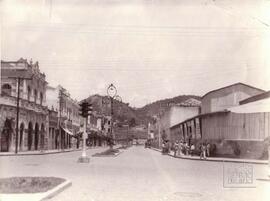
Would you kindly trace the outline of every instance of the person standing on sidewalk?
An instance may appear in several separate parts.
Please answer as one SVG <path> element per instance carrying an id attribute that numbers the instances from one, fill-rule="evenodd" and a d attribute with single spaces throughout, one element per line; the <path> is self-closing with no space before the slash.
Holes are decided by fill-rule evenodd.
<path id="1" fill-rule="evenodd" d="M 165 145 L 165 141 L 163 141 L 162 146 L 162 154 L 165 154 L 165 150 L 166 146 Z"/>
<path id="2" fill-rule="evenodd" d="M 200 160 L 201 159 L 206 159 L 206 145 L 204 142 L 201 146 Z"/>
<path id="3" fill-rule="evenodd" d="M 185 153 L 186 155 L 190 155 L 190 148 L 188 142 L 186 142 L 185 145 Z"/>
<path id="4" fill-rule="evenodd" d="M 192 142 L 191 144 L 190 151 L 191 156 L 193 156 L 195 153 L 195 146 Z"/>
<path id="5" fill-rule="evenodd" d="M 174 145 L 174 156 L 175 158 L 178 153 L 179 148 L 179 144 L 177 140 Z"/>
<path id="6" fill-rule="evenodd" d="M 210 142 L 206 143 L 206 156 L 209 157 L 210 157 L 211 144 L 209 143 Z"/>
<path id="7" fill-rule="evenodd" d="M 182 155 L 186 152 L 185 151 L 184 141 L 181 141 L 180 144 L 180 155 Z"/>

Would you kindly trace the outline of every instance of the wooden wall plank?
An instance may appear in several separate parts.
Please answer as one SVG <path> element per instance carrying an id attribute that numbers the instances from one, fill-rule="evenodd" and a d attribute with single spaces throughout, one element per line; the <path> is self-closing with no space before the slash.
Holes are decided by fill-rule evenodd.
<path id="1" fill-rule="evenodd" d="M 265 125 L 264 127 L 265 123 L 264 118 L 265 114 L 263 113 L 258 114 L 260 115 L 260 126 L 259 124 L 260 128 L 260 132 L 259 139 L 264 139 L 264 129 Z"/>
<path id="2" fill-rule="evenodd" d="M 268 113 L 268 137 L 270 137 L 270 113 Z"/>
<path id="3" fill-rule="evenodd" d="M 264 113 L 264 137 L 265 139 L 268 135 L 268 113 Z"/>

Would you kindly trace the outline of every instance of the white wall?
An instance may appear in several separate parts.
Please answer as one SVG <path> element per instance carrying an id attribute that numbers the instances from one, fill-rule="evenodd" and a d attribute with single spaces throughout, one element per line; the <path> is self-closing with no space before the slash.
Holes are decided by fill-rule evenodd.
<path id="1" fill-rule="evenodd" d="M 170 123 L 170 127 L 175 125 L 186 120 L 187 119 L 191 118 L 199 114 L 199 107 L 183 107 L 175 106 L 171 108 Z"/>
<path id="2" fill-rule="evenodd" d="M 59 108 L 59 102 L 58 98 L 59 94 L 58 90 L 55 88 L 47 88 L 46 92 L 46 96 L 47 100 L 46 99 L 46 104 L 50 110 L 52 107 L 52 105 L 55 111 L 57 109 L 58 112 Z"/>
<path id="3" fill-rule="evenodd" d="M 210 107 L 211 112 L 220 111 L 234 106 L 239 105 L 239 101 L 247 98 L 251 96 L 249 94 L 239 91 L 235 92 L 232 93 L 228 94 L 227 94 L 223 96 L 217 97 L 211 99 L 211 109 Z"/>

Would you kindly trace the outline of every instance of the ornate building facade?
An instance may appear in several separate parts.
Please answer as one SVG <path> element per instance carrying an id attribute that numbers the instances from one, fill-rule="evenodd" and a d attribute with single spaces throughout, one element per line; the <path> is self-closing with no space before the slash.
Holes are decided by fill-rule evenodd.
<path id="1" fill-rule="evenodd" d="M 33 63 L 31 59 L 30 63 L 25 59 L 22 58 L 17 61 L 1 61 L 1 84 L 0 107 L 0 151 L 4 152 L 7 151 L 15 151 L 16 142 L 16 124 L 18 107 L 17 106 L 18 94 L 20 94 L 19 107 L 18 141 L 18 151 L 36 150 L 47 149 L 48 139 L 46 133 L 46 129 L 48 125 L 46 101 L 46 89 L 47 83 L 45 74 L 40 72 L 38 62 Z"/>
<path id="2" fill-rule="evenodd" d="M 49 111 L 49 137 L 48 142 L 50 149 L 63 149 L 79 147 L 76 145 L 79 144 L 79 139 L 77 135 L 80 131 L 81 123 L 81 119 L 79 115 L 79 106 L 76 100 L 72 99 L 70 95 L 66 89 L 59 85 L 56 87 L 47 86 L 47 104 Z"/>

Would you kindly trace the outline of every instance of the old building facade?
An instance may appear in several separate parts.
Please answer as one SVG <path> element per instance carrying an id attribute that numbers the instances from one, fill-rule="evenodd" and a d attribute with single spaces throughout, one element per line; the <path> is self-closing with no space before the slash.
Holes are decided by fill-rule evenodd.
<path id="1" fill-rule="evenodd" d="M 111 117 L 97 112 L 94 107 L 92 113 L 88 118 L 87 130 L 88 136 L 88 144 L 91 146 L 105 146 L 108 144 L 108 140 L 110 135 L 111 125 Z"/>
<path id="2" fill-rule="evenodd" d="M 184 126 L 186 126 L 183 131 L 182 133 L 176 132 L 171 132 L 171 127 L 178 125 L 180 126 L 181 123 L 184 123 L 184 121 L 197 115 L 200 113 L 200 106 L 201 102 L 198 100 L 191 98 L 178 104 L 170 106 L 171 107 L 167 110 L 165 112 L 161 117 L 159 121 L 160 121 L 160 131 L 162 138 L 166 138 L 171 141 L 174 141 L 181 138 L 186 134 L 185 130 L 188 129 L 188 133 L 190 128 L 191 127 L 193 126 L 188 123 L 185 123 Z"/>
<path id="3" fill-rule="evenodd" d="M 77 101 L 71 98 L 70 94 L 68 93 L 66 89 L 59 85 L 56 87 L 47 86 L 47 104 L 49 111 L 49 146 L 53 149 L 65 149 L 78 147 L 77 146 L 79 139 L 77 135 L 80 131 L 81 124 L 83 124 L 79 115 L 79 105 Z"/>
<path id="4" fill-rule="evenodd" d="M 16 138 L 16 120 L 17 108 L 18 84 L 19 86 L 20 97 L 19 104 L 18 151 L 21 151 L 47 149 L 48 138 L 46 134 L 48 122 L 47 116 L 46 97 L 46 89 L 47 83 L 45 74 L 40 72 L 38 62 L 33 63 L 21 58 L 17 61 L 1 61 L 1 85 L 0 108 L 0 151 L 14 151 Z M 20 82 L 18 82 L 18 78 L 20 78 Z"/>
<path id="5" fill-rule="evenodd" d="M 265 91 L 242 83 L 236 83 L 236 84 L 212 91 L 203 96 L 202 101 L 202 114 L 200 115 L 202 132 L 202 139 L 209 141 L 216 145 L 217 154 L 235 154 L 240 157 L 261 158 L 263 146 L 262 142 L 269 134 L 268 125 L 269 123 L 268 112 L 258 110 L 250 111 L 251 105 L 249 105 L 244 109 L 239 109 L 244 107 L 239 104 L 249 104 L 250 100 L 257 99 L 252 97 L 260 96 L 264 97 Z"/>
<path id="6" fill-rule="evenodd" d="M 265 92 L 264 90 L 260 89 L 241 83 L 236 83 L 232 85 L 231 85 L 211 91 L 205 94 L 202 98 L 202 103 L 201 112 L 202 114 L 220 111 L 226 110 L 227 108 L 239 105 L 239 102 L 252 96 L 254 96 L 259 94 Z"/>
<path id="7" fill-rule="evenodd" d="M 266 91 L 241 83 L 236 83 L 236 84 L 225 87 L 211 91 L 206 94 L 202 97 L 202 114 L 205 114 L 201 117 L 202 125 L 202 136 L 207 139 L 212 138 L 227 138 L 225 133 L 222 134 L 222 136 L 219 134 L 222 129 L 226 123 L 224 120 L 222 124 L 218 123 L 218 119 L 222 119 L 228 114 L 227 110 L 232 107 L 240 105 L 240 101 L 248 98 L 265 92 Z M 235 123 L 232 119 L 229 124 L 233 124 Z M 232 135 L 229 132 L 228 135 Z"/>

